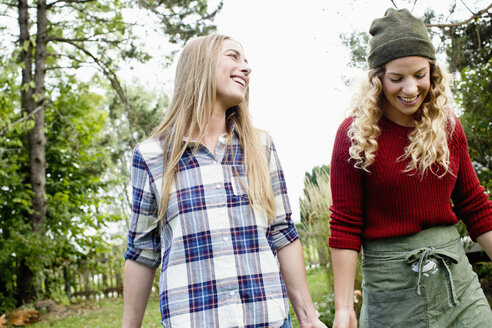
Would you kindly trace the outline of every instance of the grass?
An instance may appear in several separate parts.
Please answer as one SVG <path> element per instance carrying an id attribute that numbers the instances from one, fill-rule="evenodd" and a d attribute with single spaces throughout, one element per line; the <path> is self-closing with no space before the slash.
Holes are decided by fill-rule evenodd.
<path id="1" fill-rule="evenodd" d="M 332 292 L 332 287 L 328 284 L 327 279 L 326 271 L 321 268 L 315 268 L 307 271 L 307 280 L 311 295 L 314 303 L 320 303 L 324 301 L 324 297 L 329 293 Z M 292 320 L 293 327 L 298 328 L 299 324 L 292 307 L 291 307 L 289 312 Z"/>
<path id="2" fill-rule="evenodd" d="M 40 321 L 30 326 L 34 328 L 98 328 L 108 328 L 121 327 L 122 314 L 123 310 L 123 298 L 108 299 L 97 301 L 92 301 L 71 306 L 70 312 L 63 315 L 55 314 L 43 315 Z M 327 280 L 325 271 L 321 269 L 313 269 L 308 272 L 307 278 L 312 297 L 314 302 L 319 302 L 331 291 Z M 161 327 L 160 322 L 159 297 L 153 296 L 149 301 L 144 318 L 142 328 L 154 328 Z M 291 307 L 290 313 L 294 328 L 299 327 L 298 321 Z"/>
<path id="3" fill-rule="evenodd" d="M 122 322 L 123 302 L 123 298 L 116 298 L 90 302 L 71 307 L 73 312 L 71 315 L 63 318 L 57 318 L 56 315 L 46 317 L 40 321 L 30 326 L 34 328 L 65 328 L 69 327 L 74 328 L 108 328 L 121 327 Z M 144 328 L 153 328 L 162 327 L 160 323 L 160 314 L 158 297 L 151 297 L 148 304 L 142 326 Z"/>

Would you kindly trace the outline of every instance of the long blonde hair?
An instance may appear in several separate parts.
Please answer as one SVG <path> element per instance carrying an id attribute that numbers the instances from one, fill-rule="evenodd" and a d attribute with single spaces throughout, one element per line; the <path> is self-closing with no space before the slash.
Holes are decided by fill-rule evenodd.
<path id="1" fill-rule="evenodd" d="M 416 113 L 414 119 L 415 128 L 408 135 L 409 143 L 399 160 L 409 160 L 404 172 L 411 174 L 419 173 L 422 177 L 428 170 L 440 178 L 450 171 L 450 165 L 448 139 L 453 133 L 455 125 L 455 117 L 448 104 L 452 99 L 449 95 L 449 74 L 434 61 L 430 61 L 430 79 L 431 85 L 428 93 L 423 103 Z M 360 91 L 355 99 L 355 104 L 352 111 L 353 121 L 348 133 L 352 144 L 349 150 L 350 157 L 354 162 L 355 167 L 369 172 L 369 167 L 374 161 L 378 147 L 377 139 L 381 132 L 377 123 L 381 119 L 383 112 L 381 105 L 384 97 L 382 80 L 385 73 L 385 65 L 369 70 L 367 79 L 363 81 Z"/>
<path id="2" fill-rule="evenodd" d="M 219 54 L 224 40 L 231 40 L 230 37 L 218 34 L 211 34 L 206 36 L 199 37 L 189 42 L 183 49 L 177 64 L 173 98 L 164 118 L 154 131 L 151 137 L 160 139 L 163 146 L 164 172 L 158 216 L 159 220 L 163 220 L 167 209 L 171 188 L 180 159 L 189 145 L 189 139 L 183 142 L 184 137 L 197 136 L 197 141 L 201 141 L 211 118 L 216 98 L 216 74 Z M 261 145 L 258 131 L 253 127 L 249 112 L 249 88 L 245 100 L 240 104 L 228 109 L 226 113 L 226 127 L 234 126 L 234 132 L 238 135 L 244 155 L 244 163 L 248 179 L 248 188 L 247 193 L 252 207 L 259 206 L 264 209 L 270 221 L 275 217 L 275 204 L 265 149 Z M 229 138 L 229 148 L 232 152 L 232 138 Z"/>

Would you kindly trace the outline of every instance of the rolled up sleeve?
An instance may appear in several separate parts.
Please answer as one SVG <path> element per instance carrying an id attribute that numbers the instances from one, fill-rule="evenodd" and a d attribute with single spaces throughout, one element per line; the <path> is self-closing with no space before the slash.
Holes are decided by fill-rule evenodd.
<path id="1" fill-rule="evenodd" d="M 160 254 L 161 246 L 160 241 L 159 224 L 157 220 L 157 204 L 156 193 L 152 191 L 152 185 L 153 179 L 145 161 L 137 146 L 133 152 L 132 163 L 132 190 L 133 194 L 132 209 L 132 214 L 129 231 L 127 249 L 124 256 L 126 260 L 132 260 L 151 267 L 159 267 L 161 261 Z"/>
<path id="2" fill-rule="evenodd" d="M 289 200 L 283 171 L 273 142 L 270 136 L 267 135 L 268 140 L 267 141 L 269 156 L 269 167 L 272 186 L 274 193 L 275 204 L 276 210 L 276 214 L 270 228 L 272 233 L 274 245 L 277 251 L 287 245 L 299 238 L 294 222 L 292 219 L 292 213 Z"/>

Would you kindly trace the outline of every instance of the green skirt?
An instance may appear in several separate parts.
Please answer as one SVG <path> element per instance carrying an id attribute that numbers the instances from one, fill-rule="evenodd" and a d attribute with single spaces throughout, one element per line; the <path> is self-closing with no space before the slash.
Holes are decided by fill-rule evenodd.
<path id="1" fill-rule="evenodd" d="M 456 226 L 440 226 L 430 228 L 410 236 L 363 242 L 362 264 L 363 274 L 363 300 L 359 327 L 367 328 L 409 327 L 413 328 L 436 327 L 457 327 L 476 328 L 492 327 L 492 312 L 480 286 L 478 279 L 467 259 Z"/>

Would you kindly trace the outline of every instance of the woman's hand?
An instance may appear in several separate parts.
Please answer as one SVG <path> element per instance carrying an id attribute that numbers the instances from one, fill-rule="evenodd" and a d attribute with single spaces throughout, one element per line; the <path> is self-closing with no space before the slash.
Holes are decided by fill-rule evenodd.
<path id="1" fill-rule="evenodd" d="M 298 239 L 293 242 L 279 249 L 277 253 L 277 257 L 280 264 L 280 270 L 288 293 L 289 299 L 295 312 L 301 328 L 326 328 L 326 325 L 319 320 L 316 310 L 312 302 L 311 296 L 308 287 L 305 272 L 303 252 L 302 246 L 300 240 Z"/>
<path id="2" fill-rule="evenodd" d="M 355 312 L 352 308 L 351 310 L 340 310 L 335 312 L 335 318 L 333 328 L 357 328 L 357 321 Z"/>
<path id="3" fill-rule="evenodd" d="M 335 314 L 334 328 L 357 328 L 357 320 L 353 305 L 354 303 L 354 286 L 356 269 L 358 261 L 358 252 L 354 250 L 331 248 L 331 255 L 334 280 Z"/>

